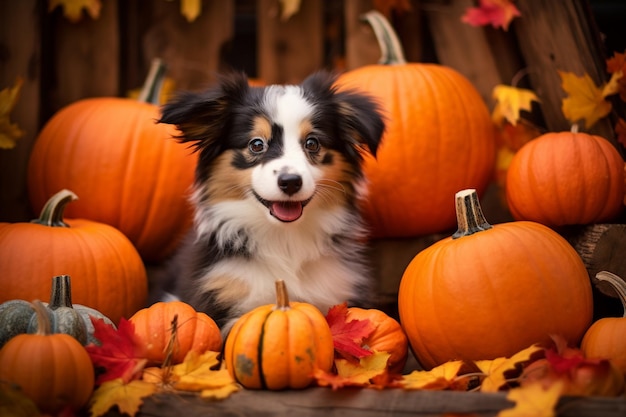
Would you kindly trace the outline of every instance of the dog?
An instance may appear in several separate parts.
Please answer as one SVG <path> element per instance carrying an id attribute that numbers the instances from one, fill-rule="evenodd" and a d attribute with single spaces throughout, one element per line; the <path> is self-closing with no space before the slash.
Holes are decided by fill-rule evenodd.
<path id="1" fill-rule="evenodd" d="M 162 289 L 210 316 L 225 333 L 242 314 L 258 306 L 276 302 L 275 280 L 285 280 L 290 300 L 311 303 L 325 313 L 331 306 L 345 302 L 364 306 L 371 302 L 371 272 L 365 256 L 367 230 L 357 208 L 366 188 L 362 165 L 364 151 L 375 155 L 385 128 L 381 107 L 372 97 L 354 90 L 339 90 L 335 87 L 336 75 L 326 72 L 313 73 L 298 85 L 251 87 L 245 74 L 235 72 L 221 75 L 216 85 L 204 92 L 182 92 L 162 107 L 159 123 L 175 125 L 180 133 L 175 139 L 190 146 L 199 154 L 191 198 L 195 211 L 194 226 L 171 263 L 168 283 Z"/>

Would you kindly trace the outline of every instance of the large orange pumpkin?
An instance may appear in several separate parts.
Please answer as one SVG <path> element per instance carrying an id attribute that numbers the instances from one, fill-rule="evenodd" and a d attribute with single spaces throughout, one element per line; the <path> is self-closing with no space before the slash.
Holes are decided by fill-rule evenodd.
<path id="1" fill-rule="evenodd" d="M 396 37 L 388 23 L 378 12 L 370 12 L 366 16 L 374 28 L 384 52 L 389 54 L 381 59 L 382 64 L 364 66 L 343 74 L 337 81 L 338 88 L 353 88 L 362 90 L 377 98 L 386 115 L 386 131 L 375 158 L 366 155 L 364 168 L 369 184 L 369 196 L 362 204 L 362 211 L 370 226 L 373 237 L 405 237 L 440 232 L 453 228 L 455 223 L 454 209 L 449 203 L 458 189 L 475 188 L 481 194 L 486 188 L 491 178 L 495 159 L 495 130 L 486 105 L 478 92 L 466 78 L 453 69 L 436 64 L 406 63 Z M 396 42 L 384 42 L 391 39 Z"/>
<path id="2" fill-rule="evenodd" d="M 206 351 L 219 351 L 222 346 L 222 338 L 219 328 L 213 319 L 203 312 L 198 312 L 190 305 L 180 301 L 170 301 L 168 302 L 159 302 L 138 311 L 128 320 L 134 324 L 136 337 L 146 346 L 146 358 L 153 364 L 162 364 L 169 353 L 167 349 L 174 332 L 175 337 L 171 354 L 171 364 L 177 364 L 183 362 L 188 352 L 204 353 Z M 172 323 L 176 316 L 176 328 L 174 329 Z"/>
<path id="3" fill-rule="evenodd" d="M 187 198 L 193 179 L 196 162 L 196 155 L 171 137 L 176 133 L 171 126 L 156 123 L 160 116 L 158 106 L 126 98 L 105 97 L 80 100 L 58 111 L 46 124 L 36 139 L 28 165 L 28 190 L 34 210 L 40 210 L 48 197 L 60 189 L 69 188 L 82 197 L 68 209 L 68 217 L 88 219 L 108 224 L 120 230 L 131 240 L 146 261 L 160 261 L 172 252 L 192 220 L 192 210 Z"/>
<path id="4" fill-rule="evenodd" d="M 551 229 L 538 223 L 523 221 L 491 225 L 484 219 L 475 190 L 463 190 L 457 194 L 458 231 L 452 236 L 438 242 L 417 254 L 405 270 L 399 287 L 398 306 L 401 323 L 407 334 L 411 347 L 420 363 L 429 369 L 451 360 L 483 360 L 507 357 L 535 343 L 551 343 L 551 335 L 562 335 L 570 344 L 577 345 L 591 323 L 593 310 L 592 291 L 587 271 L 579 255 L 567 241 Z"/>
<path id="5" fill-rule="evenodd" d="M 624 195 L 624 161 L 615 147 L 602 137 L 579 132 L 557 132 L 545 134 L 525 144 L 514 156 L 508 169 L 506 179 L 506 198 L 510 210 L 515 219 L 535 221 L 552 227 L 566 225 L 584 224 L 609 221 L 615 218 L 622 210 Z"/>
<path id="6" fill-rule="evenodd" d="M 42 211 L 40 218 L 33 223 L 0 223 L 0 302 L 18 299 L 24 300 L 47 299 L 51 293 L 51 277 L 61 275 L 70 275 L 72 279 L 72 301 L 97 310 L 116 323 L 123 317 L 129 317 L 144 305 L 147 297 L 147 277 L 143 262 L 135 248 L 125 235 L 109 225 L 82 219 L 63 219 L 63 211 L 67 203 L 77 198 L 75 194 L 64 189 L 51 198 Z"/>

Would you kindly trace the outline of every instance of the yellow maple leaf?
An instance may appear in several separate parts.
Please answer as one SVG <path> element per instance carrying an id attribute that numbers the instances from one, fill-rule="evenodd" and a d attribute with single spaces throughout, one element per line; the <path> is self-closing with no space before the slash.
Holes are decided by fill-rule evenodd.
<path id="1" fill-rule="evenodd" d="M 530 112 L 532 108 L 532 101 L 540 102 L 540 100 L 533 91 L 500 84 L 495 86 L 492 91 L 492 95 L 496 102 L 492 116 L 497 123 L 501 121 L 496 119 L 505 118 L 510 124 L 515 125 L 520 118 L 520 111 L 524 110 Z"/>
<path id="2" fill-rule="evenodd" d="M 143 403 L 143 398 L 151 395 L 157 391 L 158 387 L 154 384 L 140 380 L 134 380 L 125 385 L 120 377 L 119 379 L 106 381 L 95 390 L 90 400 L 90 413 L 91 417 L 96 417 L 101 416 L 108 412 L 113 406 L 117 406 L 121 413 L 134 417 Z"/>
<path id="3" fill-rule="evenodd" d="M 581 77 L 569 72 L 557 71 L 562 81 L 562 88 L 569 95 L 562 102 L 562 110 L 565 117 L 573 124 L 583 120 L 587 129 L 591 128 L 600 119 L 609 114 L 612 108 L 612 104 L 606 100 L 607 96 L 614 94 L 618 92 L 618 81 L 622 75 L 621 71 L 614 73 L 610 81 L 599 88 L 587 73 Z"/>
<path id="4" fill-rule="evenodd" d="M 493 360 L 484 360 L 475 362 L 476 366 L 486 375 L 481 384 L 480 392 L 495 392 L 507 385 L 507 377 L 505 373 L 516 370 L 517 366 L 522 363 L 530 360 L 532 356 L 545 349 L 536 344 L 520 351 L 508 358 L 497 358 Z"/>
<path id="5" fill-rule="evenodd" d="M 93 20 L 99 18 L 101 8 L 101 4 L 100 0 L 49 0 L 49 4 L 48 11 L 51 12 L 59 6 L 63 8 L 64 15 L 70 22 L 75 23 L 79 21 L 82 17 L 82 11 L 84 8 Z"/>
<path id="6" fill-rule="evenodd" d="M 441 390 L 448 389 L 454 386 L 454 383 L 461 369 L 466 364 L 462 361 L 449 361 L 428 371 L 413 370 L 410 374 L 404 376 L 400 382 L 404 389 L 411 390 L 423 389 L 434 390 Z"/>
<path id="7" fill-rule="evenodd" d="M 192 22 L 196 20 L 196 18 L 200 15 L 202 7 L 202 0 L 181 0 L 180 10 L 181 14 L 185 17 L 188 22 Z"/>
<path id="8" fill-rule="evenodd" d="M 10 121 L 10 114 L 17 103 L 23 82 L 23 79 L 18 78 L 14 86 L 9 88 L 8 87 L 0 91 L 0 149 L 10 149 L 15 147 L 18 139 L 24 135 L 24 131 L 20 129 L 18 125 Z"/>
<path id="9" fill-rule="evenodd" d="M 387 363 L 391 353 L 385 352 L 376 352 L 360 359 L 358 364 L 352 362 L 345 359 L 336 359 L 335 364 L 338 376 L 349 380 L 353 385 L 361 384 L 366 385 L 370 383 L 370 380 L 386 372 L 387 368 Z"/>
<path id="10" fill-rule="evenodd" d="M 556 406 L 561 395 L 564 383 L 563 381 L 557 381 L 545 390 L 539 382 L 510 390 L 506 398 L 516 404 L 513 407 L 500 411 L 496 417 L 552 417 L 556 416 Z"/>
<path id="11" fill-rule="evenodd" d="M 221 386 L 221 387 L 210 389 L 205 389 L 200 392 L 200 397 L 204 399 L 219 400 L 224 399 L 240 389 L 239 385 L 235 383 L 229 383 L 231 384 Z"/>

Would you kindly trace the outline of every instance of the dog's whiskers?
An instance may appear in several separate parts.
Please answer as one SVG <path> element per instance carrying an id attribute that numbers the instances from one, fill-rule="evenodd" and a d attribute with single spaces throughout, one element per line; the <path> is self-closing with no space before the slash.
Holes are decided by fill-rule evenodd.
<path id="1" fill-rule="evenodd" d="M 339 191 L 345 194 L 346 194 L 346 190 L 344 185 L 340 182 L 335 180 L 329 179 L 321 179 L 318 183 L 318 184 L 321 188 L 331 189 Z"/>

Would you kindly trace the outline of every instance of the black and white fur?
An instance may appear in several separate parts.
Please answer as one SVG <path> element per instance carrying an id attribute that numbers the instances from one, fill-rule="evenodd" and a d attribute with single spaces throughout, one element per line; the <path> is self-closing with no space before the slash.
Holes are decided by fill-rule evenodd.
<path id="1" fill-rule="evenodd" d="M 171 284 L 166 290 L 211 316 L 222 329 L 228 329 L 235 319 L 256 306 L 275 303 L 275 280 L 284 279 L 291 300 L 313 303 L 325 314 L 329 307 L 346 301 L 358 303 L 368 299 L 370 279 L 364 252 L 365 230 L 356 204 L 365 189 L 361 166 L 364 150 L 375 154 L 384 129 L 384 121 L 378 106 L 370 97 L 355 91 L 337 91 L 334 86 L 335 77 L 323 72 L 308 77 L 301 85 L 250 87 L 244 74 L 234 73 L 223 76 L 214 88 L 202 93 L 185 92 L 164 106 L 160 123 L 175 124 L 181 133 L 177 140 L 193 145 L 199 154 L 192 200 L 195 207 L 194 229 L 181 248 L 173 264 Z"/>

